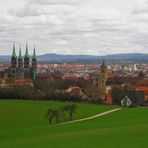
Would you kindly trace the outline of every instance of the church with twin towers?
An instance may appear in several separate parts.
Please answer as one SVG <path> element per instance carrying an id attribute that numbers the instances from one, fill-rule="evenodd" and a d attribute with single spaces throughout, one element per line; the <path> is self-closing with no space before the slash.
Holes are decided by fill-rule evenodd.
<path id="1" fill-rule="evenodd" d="M 34 80 L 36 79 L 37 65 L 37 58 L 36 54 L 35 45 L 34 48 L 32 57 L 29 56 L 28 46 L 26 43 L 26 47 L 25 54 L 26 55 L 22 56 L 22 50 L 20 45 L 20 47 L 18 56 L 16 55 L 16 51 L 15 44 L 13 44 L 13 49 L 11 59 L 11 66 L 8 71 L 9 71 L 9 74 L 8 74 L 10 78 L 18 80 L 28 79 L 32 79 Z"/>

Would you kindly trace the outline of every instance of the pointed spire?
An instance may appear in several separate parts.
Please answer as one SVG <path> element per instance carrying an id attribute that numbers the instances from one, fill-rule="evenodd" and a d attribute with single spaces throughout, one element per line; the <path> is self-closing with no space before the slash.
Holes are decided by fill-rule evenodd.
<path id="1" fill-rule="evenodd" d="M 13 44 L 13 50 L 12 57 L 16 57 L 15 46 L 15 41 Z"/>
<path id="2" fill-rule="evenodd" d="M 102 65 L 106 66 L 105 65 L 105 62 L 104 59 Z"/>
<path id="3" fill-rule="evenodd" d="M 28 48 L 27 42 L 26 44 L 26 51 L 25 56 L 28 57 L 29 57 Z"/>
<path id="4" fill-rule="evenodd" d="M 33 57 L 31 57 L 36 59 L 36 56 L 35 45 L 34 46 Z"/>
<path id="5" fill-rule="evenodd" d="M 106 68 L 106 65 L 104 59 L 101 66 L 102 68 Z"/>
<path id="6" fill-rule="evenodd" d="M 19 45 L 19 58 L 22 58 L 21 47 L 21 45 Z"/>

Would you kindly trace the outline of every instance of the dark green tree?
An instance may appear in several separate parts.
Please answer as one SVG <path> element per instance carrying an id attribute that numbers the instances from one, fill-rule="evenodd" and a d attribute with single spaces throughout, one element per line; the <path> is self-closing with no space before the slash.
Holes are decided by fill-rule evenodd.
<path id="1" fill-rule="evenodd" d="M 78 106 L 75 104 L 70 104 L 66 106 L 65 105 L 65 110 L 68 112 L 70 120 L 71 122 L 73 119 L 74 112 L 75 114 L 77 109 L 78 109 Z"/>
<path id="2" fill-rule="evenodd" d="M 48 109 L 45 115 L 45 118 L 48 119 L 49 124 L 52 124 L 52 121 L 54 117 L 54 110 L 52 109 Z"/>

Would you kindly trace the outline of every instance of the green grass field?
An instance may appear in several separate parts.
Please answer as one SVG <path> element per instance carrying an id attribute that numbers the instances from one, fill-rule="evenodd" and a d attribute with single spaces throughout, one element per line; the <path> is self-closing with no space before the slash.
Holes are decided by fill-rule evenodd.
<path id="1" fill-rule="evenodd" d="M 134 108 L 124 109 L 102 117 L 86 121 L 69 124 L 61 125 L 55 125 L 49 126 L 47 121 L 42 117 L 47 108 L 54 106 L 58 106 L 63 104 L 59 102 L 23 101 L 12 101 L 8 100 L 6 101 L 0 101 L 0 148 L 69 148 L 67 147 L 74 148 L 130 148 L 148 148 L 148 108 Z M 113 106 L 104 106 L 85 104 L 79 104 L 79 109 L 75 119 L 85 117 L 114 108 Z"/>

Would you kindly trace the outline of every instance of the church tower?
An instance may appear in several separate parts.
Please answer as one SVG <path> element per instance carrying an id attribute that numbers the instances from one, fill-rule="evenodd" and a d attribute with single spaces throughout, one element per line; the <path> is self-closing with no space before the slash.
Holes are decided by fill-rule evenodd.
<path id="1" fill-rule="evenodd" d="M 23 60 L 21 50 L 21 46 L 20 46 L 18 59 L 18 68 L 22 68 L 23 66 Z"/>
<path id="2" fill-rule="evenodd" d="M 35 81 L 36 77 L 37 65 L 37 57 L 36 56 L 35 45 L 34 48 L 32 59 L 32 77 Z"/>
<path id="3" fill-rule="evenodd" d="M 11 68 L 16 68 L 17 66 L 17 58 L 15 50 L 15 43 L 13 43 L 13 50 L 11 58 Z"/>
<path id="4" fill-rule="evenodd" d="M 32 69 L 35 70 L 37 69 L 37 57 L 36 56 L 35 45 L 34 48 L 32 59 Z"/>
<path id="5" fill-rule="evenodd" d="M 102 66 L 101 64 L 100 70 L 98 82 L 98 99 L 105 100 L 106 92 L 106 88 L 107 76 L 108 78 L 107 73 L 107 68 L 104 61 L 103 60 Z"/>
<path id="6" fill-rule="evenodd" d="M 24 58 L 24 68 L 29 68 L 30 66 L 30 59 L 28 51 L 28 45 L 26 43 L 26 50 Z"/>

